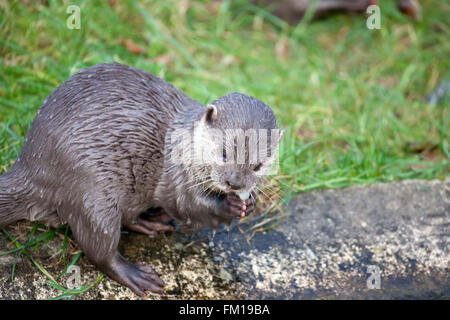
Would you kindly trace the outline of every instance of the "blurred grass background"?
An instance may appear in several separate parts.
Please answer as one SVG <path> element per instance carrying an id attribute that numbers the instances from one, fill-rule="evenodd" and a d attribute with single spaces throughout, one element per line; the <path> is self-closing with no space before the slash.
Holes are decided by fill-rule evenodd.
<path id="1" fill-rule="evenodd" d="M 397 11 L 394 1 L 381 1 L 381 30 L 368 30 L 365 15 L 334 15 L 325 20 L 303 22 L 296 26 L 291 26 L 267 12 L 244 1 L 117 1 L 10 1 L 0 0 L 0 172 L 5 171 L 16 158 L 33 117 L 45 98 L 60 84 L 81 69 L 98 63 L 115 61 L 140 68 L 164 78 L 191 96 L 205 104 L 226 93 L 237 91 L 252 95 L 271 105 L 286 133 L 281 147 L 280 174 L 272 180 L 273 189 L 281 188 L 285 194 L 319 188 L 336 188 L 354 184 L 414 178 L 432 179 L 448 177 L 450 170 L 449 121 L 449 94 L 437 107 L 426 104 L 426 96 L 443 80 L 450 80 L 450 25 L 449 21 L 450 5 L 447 1 L 423 0 L 423 20 L 415 23 Z M 81 30 L 72 30 L 66 27 L 67 7 L 73 3 L 81 7 Z"/>

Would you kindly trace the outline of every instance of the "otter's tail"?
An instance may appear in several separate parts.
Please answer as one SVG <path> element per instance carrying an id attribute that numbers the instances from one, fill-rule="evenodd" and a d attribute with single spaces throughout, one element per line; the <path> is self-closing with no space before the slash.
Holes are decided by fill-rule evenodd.
<path id="1" fill-rule="evenodd" d="M 9 170 L 9 171 L 0 176 L 0 226 L 5 226 L 12 223 L 27 217 L 26 207 L 27 189 L 27 184 L 25 180 L 20 178 L 20 175 L 15 174 L 15 170 Z"/>

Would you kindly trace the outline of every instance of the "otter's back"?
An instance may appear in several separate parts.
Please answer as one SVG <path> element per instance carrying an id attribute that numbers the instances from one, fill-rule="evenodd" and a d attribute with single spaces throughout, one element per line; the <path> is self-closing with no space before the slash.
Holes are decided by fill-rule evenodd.
<path id="1" fill-rule="evenodd" d="M 91 183 L 120 186 L 126 192 L 138 193 L 145 197 L 153 191 L 152 181 L 158 178 L 162 165 L 165 134 L 177 112 L 195 101 L 165 81 L 144 71 L 119 64 L 101 64 L 82 70 L 58 87 L 44 102 L 31 126 L 19 158 L 20 163 L 28 168 L 30 179 L 50 187 L 56 188 L 72 183 L 75 178 L 82 175 L 95 179 Z"/>

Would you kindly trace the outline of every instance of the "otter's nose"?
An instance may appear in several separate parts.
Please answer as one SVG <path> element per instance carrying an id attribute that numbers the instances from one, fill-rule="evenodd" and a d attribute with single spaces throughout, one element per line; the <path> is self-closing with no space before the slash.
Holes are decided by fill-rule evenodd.
<path id="1" fill-rule="evenodd" d="M 228 181 L 226 181 L 226 184 L 233 190 L 239 190 L 243 188 L 244 186 L 245 185 L 239 184 L 235 184 L 231 183 Z"/>

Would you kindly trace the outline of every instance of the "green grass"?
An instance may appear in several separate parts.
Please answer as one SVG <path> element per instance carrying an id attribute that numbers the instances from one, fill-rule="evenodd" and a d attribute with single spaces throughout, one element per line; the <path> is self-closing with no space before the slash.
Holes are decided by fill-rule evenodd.
<path id="1" fill-rule="evenodd" d="M 205 104 L 226 93 L 238 91 L 255 96 L 271 105 L 286 133 L 281 147 L 280 174 L 275 180 L 285 195 L 300 191 L 415 178 L 426 179 L 442 179 L 450 174 L 450 146 L 449 142 L 450 104 L 449 93 L 437 107 L 426 104 L 426 96 L 443 80 L 450 81 L 450 27 L 449 23 L 450 5 L 444 1 L 422 0 L 423 18 L 422 22 L 413 22 L 396 10 L 394 2 L 383 0 L 381 30 L 367 30 L 364 16 L 335 15 L 323 21 L 305 22 L 297 26 L 290 26 L 264 10 L 251 6 L 245 1 L 126 1 L 0 1 L 0 172 L 5 171 L 16 158 L 33 117 L 47 95 L 71 75 L 81 69 L 98 63 L 116 61 L 149 71 L 171 82 L 189 95 Z M 71 3 L 81 6 L 81 30 L 71 30 L 66 27 L 66 9 Z M 140 48 L 134 55 L 124 44 L 127 40 Z"/>
<path id="2" fill-rule="evenodd" d="M 27 130 L 37 110 L 47 95 L 72 74 L 85 67 L 101 62 L 116 61 L 141 68 L 165 78 L 194 98 L 206 103 L 230 91 L 239 91 L 258 97 L 272 106 L 282 126 L 287 130 L 282 148 L 280 182 L 285 190 L 298 191 L 413 178 L 442 178 L 449 174 L 449 96 L 437 107 L 426 105 L 425 98 L 441 80 L 450 80 L 449 57 L 450 52 L 448 15 L 450 5 L 440 1 L 423 1 L 424 20 L 416 23 L 398 13 L 392 2 L 383 3 L 381 30 L 367 30 L 364 16 L 334 15 L 327 20 L 290 26 L 270 14 L 243 1 L 212 3 L 205 1 L 130 1 L 72 1 L 81 6 L 81 30 L 71 30 L 66 27 L 68 3 L 57 1 L 29 1 L 26 7 L 19 1 L 9 1 L 1 3 L 0 29 L 0 166 L 5 170 L 16 158 Z M 127 40 L 142 48 L 140 54 L 132 54 L 123 43 Z M 185 11 L 180 3 L 188 5 Z"/>
<path id="3" fill-rule="evenodd" d="M 28 241 L 22 244 L 4 228 L 0 226 L 0 231 L 2 231 L 17 248 L 9 250 L 8 251 L 0 252 L 0 257 L 8 254 L 15 253 L 16 257 L 11 270 L 11 281 L 14 281 L 15 275 L 15 268 L 18 260 L 23 253 L 47 279 L 46 283 L 51 286 L 60 291 L 62 294 L 52 299 L 56 300 L 61 299 L 73 299 L 75 296 L 87 291 L 103 279 L 104 275 L 100 274 L 94 282 L 88 285 L 84 285 L 77 289 L 69 289 L 58 283 L 58 280 L 67 273 L 70 267 L 76 264 L 83 253 L 79 251 L 68 265 L 65 259 L 67 239 L 67 234 L 68 226 L 64 225 L 56 229 L 42 232 L 36 237 L 35 236 L 37 229 L 44 227 L 38 222 L 36 222 L 31 230 L 20 235 L 19 238 L 25 236 L 29 236 Z M 65 267 L 56 279 L 28 252 L 35 250 L 39 247 L 41 247 L 54 238 L 56 234 L 65 229 L 66 231 L 64 237 L 62 249 L 61 247 L 63 260 Z"/>

